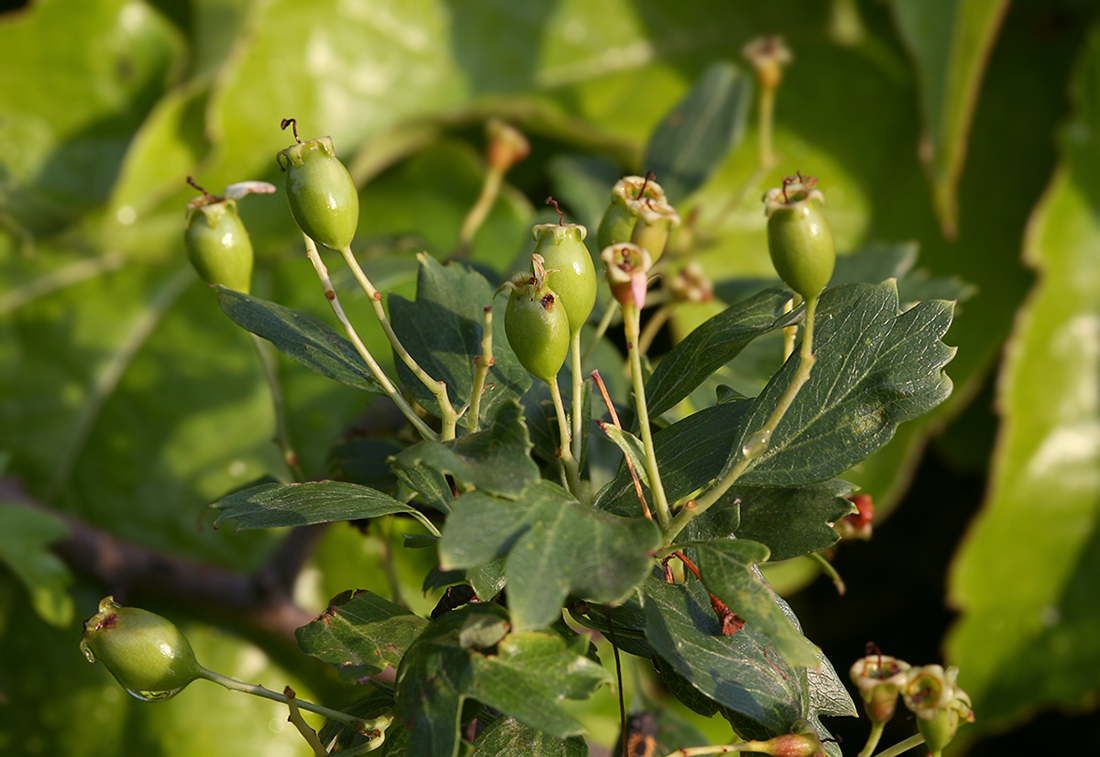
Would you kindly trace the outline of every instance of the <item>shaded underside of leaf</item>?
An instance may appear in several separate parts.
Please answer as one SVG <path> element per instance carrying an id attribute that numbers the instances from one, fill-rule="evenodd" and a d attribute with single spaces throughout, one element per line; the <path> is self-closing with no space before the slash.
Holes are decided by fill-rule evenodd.
<path id="1" fill-rule="evenodd" d="M 307 314 L 230 289 L 217 285 L 219 301 L 224 312 L 241 327 L 269 341 L 290 358 L 321 374 L 345 384 L 372 392 L 383 393 L 383 389 L 351 342 L 340 336 L 324 323 Z"/>
<path id="2" fill-rule="evenodd" d="M 220 511 L 215 523 L 215 528 L 227 522 L 236 522 L 238 529 L 254 529 L 296 526 L 379 517 L 387 514 L 416 512 L 413 508 L 378 491 L 365 486 L 343 482 L 323 481 L 297 484 L 268 483 L 242 490 L 226 496 L 211 506 Z"/>

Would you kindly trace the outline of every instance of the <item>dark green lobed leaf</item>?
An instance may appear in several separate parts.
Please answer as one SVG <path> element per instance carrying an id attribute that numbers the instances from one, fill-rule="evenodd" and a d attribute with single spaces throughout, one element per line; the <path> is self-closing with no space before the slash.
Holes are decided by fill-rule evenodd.
<path id="1" fill-rule="evenodd" d="M 231 493 L 211 506 L 221 512 L 214 523 L 216 527 L 235 520 L 239 529 L 253 529 L 308 525 L 321 523 L 372 518 L 395 513 L 416 513 L 413 508 L 376 490 L 355 484 L 331 481 L 294 484 L 268 483 Z"/>
<path id="2" fill-rule="evenodd" d="M 658 546 L 660 537 L 656 526 L 649 520 L 620 518 L 576 501 L 569 493 L 544 479 L 527 488 L 516 502 L 474 491 L 456 499 L 440 543 L 440 559 L 443 569 L 478 567 L 507 554 L 505 565 L 510 609 L 517 631 L 546 627 L 559 616 L 566 596 L 571 593 L 603 603 L 619 603 L 644 578 L 651 566 L 651 552 Z"/>
<path id="3" fill-rule="evenodd" d="M 339 335 L 328 326 L 310 315 L 221 286 L 216 286 L 221 308 L 231 319 L 243 328 L 269 341 L 288 357 L 321 374 L 347 385 L 377 393 L 385 392 L 351 342 Z"/>
<path id="4" fill-rule="evenodd" d="M 494 292 L 482 274 L 455 263 L 444 265 L 430 256 L 421 254 L 418 275 L 416 300 L 411 302 L 397 295 L 390 295 L 388 303 L 394 331 L 410 354 L 431 377 L 446 384 L 449 398 L 456 410 L 471 402 L 476 360 L 481 355 L 485 308 L 493 306 Z M 504 330 L 503 307 L 492 320 L 494 365 L 489 370 L 481 403 L 483 417 L 491 417 L 498 405 L 521 397 L 532 381 L 509 347 Z M 401 381 L 425 408 L 438 415 L 439 409 L 435 397 L 399 358 L 394 356 Z"/>
<path id="5" fill-rule="evenodd" d="M 305 653 L 318 658 L 335 668 L 342 680 L 357 684 L 363 677 L 381 673 L 387 664 L 396 668 L 410 645 L 429 625 L 428 621 L 393 603 L 365 590 L 343 592 L 332 600 L 327 610 L 318 618 L 295 632 L 299 648 Z"/>
<path id="6" fill-rule="evenodd" d="M 454 476 L 458 480 L 487 493 L 507 497 L 517 497 L 527 485 L 539 478 L 539 470 L 529 453 L 531 446 L 521 407 L 514 398 L 496 404 L 486 419 L 483 430 L 447 442 L 423 441 L 404 450 L 394 458 L 395 469 L 410 471 L 426 468 Z"/>
<path id="7" fill-rule="evenodd" d="M 661 360 L 646 385 L 647 405 L 651 416 L 657 416 L 672 408 L 719 368 L 734 358 L 753 340 L 760 336 L 800 321 L 802 315 L 801 310 L 787 314 L 782 313 L 783 305 L 792 298 L 789 291 L 772 288 L 733 305 L 696 328 Z"/>
<path id="8" fill-rule="evenodd" d="M 562 739 L 547 734 L 534 728 L 525 725 L 510 717 L 501 717 L 488 726 L 475 741 L 471 757 L 588 757 L 590 752 L 584 739 L 576 736 Z"/>
<path id="9" fill-rule="evenodd" d="M 879 285 L 852 284 L 824 291 L 818 313 L 814 349 L 817 361 L 812 374 L 772 436 L 768 449 L 739 480 L 743 484 L 794 486 L 818 482 L 840 474 L 889 441 L 898 424 L 928 411 L 948 397 L 953 384 L 942 370 L 956 352 L 939 341 L 951 323 L 952 303 L 941 301 L 923 302 L 900 314 L 896 284 L 891 280 Z M 747 437 L 765 423 L 796 371 L 798 360 L 796 352 L 752 403 L 723 470 L 733 466 Z"/>
<path id="10" fill-rule="evenodd" d="M 472 698 L 511 716 L 522 723 L 562 740 L 583 733 L 583 726 L 556 705 L 563 698 L 582 699 L 611 677 L 598 663 L 575 653 L 557 633 L 508 633 L 507 611 L 494 604 L 477 604 L 448 613 L 434 623 L 413 643 L 397 671 L 395 698 L 397 719 L 409 730 L 409 753 L 449 757 L 458 753 L 459 742 L 458 729 L 463 700 Z"/>

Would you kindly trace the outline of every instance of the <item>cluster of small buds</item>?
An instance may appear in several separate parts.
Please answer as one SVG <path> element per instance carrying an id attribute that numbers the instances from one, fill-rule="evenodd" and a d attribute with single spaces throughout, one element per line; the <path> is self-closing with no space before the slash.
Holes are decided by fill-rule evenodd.
<path id="1" fill-rule="evenodd" d="M 918 727 L 933 757 L 939 757 L 942 751 L 953 739 L 959 725 L 964 722 L 974 722 L 974 717 L 969 696 L 956 685 L 958 669 L 953 667 L 945 668 L 935 664 L 916 667 L 896 658 L 876 653 L 861 658 L 851 667 L 850 676 L 858 689 L 869 717 L 876 724 L 886 723 L 893 716 L 899 695 L 909 710 L 917 716 Z"/>
<path id="2" fill-rule="evenodd" d="M 673 301 L 698 303 L 710 301 L 713 297 L 713 285 L 706 275 L 701 265 L 696 261 L 690 261 L 671 274 L 664 277 L 664 285 Z"/>

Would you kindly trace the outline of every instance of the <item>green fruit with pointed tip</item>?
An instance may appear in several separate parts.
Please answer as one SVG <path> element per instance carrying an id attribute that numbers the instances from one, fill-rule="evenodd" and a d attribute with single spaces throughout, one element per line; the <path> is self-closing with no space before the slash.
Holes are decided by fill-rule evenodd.
<path id="1" fill-rule="evenodd" d="M 546 273 L 546 286 L 557 294 L 569 320 L 570 336 L 575 335 L 587 321 L 595 304 L 597 289 L 597 278 L 592 259 L 583 241 L 587 234 L 586 227 L 575 224 L 541 224 L 533 227 L 532 233 L 537 243 L 532 254 L 541 255 Z"/>
<path id="2" fill-rule="evenodd" d="M 291 212 L 301 230 L 318 244 L 339 251 L 349 246 L 355 236 L 359 219 L 359 197 L 349 172 L 336 155 L 330 137 L 322 137 L 293 145 L 280 152 L 277 157 L 280 167 L 287 172 L 286 189 Z"/>
<path id="3" fill-rule="evenodd" d="M 505 329 L 509 344 L 523 367 L 536 377 L 548 383 L 554 381 L 565 360 L 570 345 L 570 326 L 568 316 L 558 296 L 542 282 L 537 282 L 533 276 L 529 281 L 517 283 L 513 288 L 505 311 Z"/>
<path id="4" fill-rule="evenodd" d="M 101 600 L 98 613 L 85 621 L 81 648 L 91 662 L 102 662 L 123 687 L 136 697 L 145 700 L 157 700 L 172 697 L 201 675 L 201 668 L 187 639 L 175 625 L 159 615 L 137 608 L 122 607 L 109 596 Z"/>
<path id="5" fill-rule="evenodd" d="M 249 293 L 253 263 L 253 250 L 249 236 L 239 216 L 237 204 L 234 200 L 203 196 L 189 203 L 185 225 L 185 244 L 189 260 L 200 277 L 208 284 L 219 285 L 245 293 Z"/>
<path id="6" fill-rule="evenodd" d="M 784 282 L 805 299 L 817 296 L 829 282 L 834 271 L 836 256 L 834 242 L 830 227 L 822 211 L 819 201 L 813 195 L 788 203 L 781 203 L 769 208 L 767 228 L 768 248 L 775 269 Z"/>

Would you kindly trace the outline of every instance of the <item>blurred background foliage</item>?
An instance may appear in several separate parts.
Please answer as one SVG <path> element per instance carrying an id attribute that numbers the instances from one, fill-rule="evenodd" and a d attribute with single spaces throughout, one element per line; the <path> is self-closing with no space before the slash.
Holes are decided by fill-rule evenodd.
<path id="1" fill-rule="evenodd" d="M 206 505 L 233 487 L 282 470 L 271 438 L 272 409 L 251 347 L 186 265 L 181 236 L 188 174 L 213 191 L 246 178 L 280 182 L 274 154 L 291 142 L 278 123 L 292 115 L 305 136 L 330 135 L 362 188 L 362 221 L 356 245 L 380 289 L 412 294 L 417 250 L 447 258 L 484 177 L 484 122 L 493 115 L 515 123 L 532 140 L 533 154 L 516 169 L 472 246 L 472 261 L 503 276 L 524 247 L 545 195 L 556 194 L 578 220 L 592 222 L 580 177 L 641 170 L 650 132 L 713 62 L 740 60 L 742 46 L 757 35 L 781 34 L 795 56 L 777 98 L 775 145 L 782 162 L 739 200 L 732 196 L 756 167 L 757 131 L 750 116 L 743 141 L 702 188 L 679 204 L 707 243 L 698 258 L 713 281 L 771 276 L 758 195 L 796 169 L 819 176 L 842 252 L 913 241 L 919 247 L 919 276 L 957 279 L 973 287 L 946 339 L 959 350 L 949 369 L 956 392 L 928 418 L 904 425 L 893 442 L 848 477 L 874 496 L 881 513 L 874 542 L 843 546 L 834 560 L 851 590 L 842 599 L 822 580 L 790 597 L 810 636 L 842 671 L 870 642 L 913 663 L 956 663 L 979 718 L 955 753 L 994 754 L 1042 744 L 1045 754 L 1071 736 L 1078 754 L 1100 751 L 1100 728 L 1093 714 L 1100 687 L 1100 38 L 1100 9 L 1090 0 L 798 0 L 783 3 L 545 0 L 43 0 L 8 4 L 0 22 L 0 462 L 6 478 L 0 497 L 0 751 L 6 754 L 290 755 L 304 752 L 277 706 L 193 687 L 166 705 L 133 701 L 77 651 L 80 623 L 109 589 L 61 562 L 48 546 L 68 532 L 59 512 L 132 543 L 220 568 L 246 572 L 268 561 L 284 534 L 213 532 Z M 286 683 L 338 703 L 346 694 L 326 671 L 222 607 L 210 611 L 170 596 L 134 597 L 186 624 L 204 665 L 277 689 Z M 348 527 L 331 528 L 296 586 L 297 603 L 313 614 L 345 587 L 396 588 L 417 611 L 431 609 L 418 584 L 432 556 L 396 548 L 408 524 L 391 522 L 363 537 Z M 279 364 L 295 438 L 309 476 L 324 477 L 329 447 L 372 410 L 370 397 L 282 360 Z M 253 292 L 325 319 L 327 310 L 280 195 L 241 203 L 260 261 Z M 597 744 L 614 738 L 613 705 L 608 698 L 587 708 Z M 714 302 L 676 314 L 672 339 L 722 306 Z M 866 726 L 832 721 L 852 749 Z M 806 580 L 775 572 L 792 590 Z"/>

